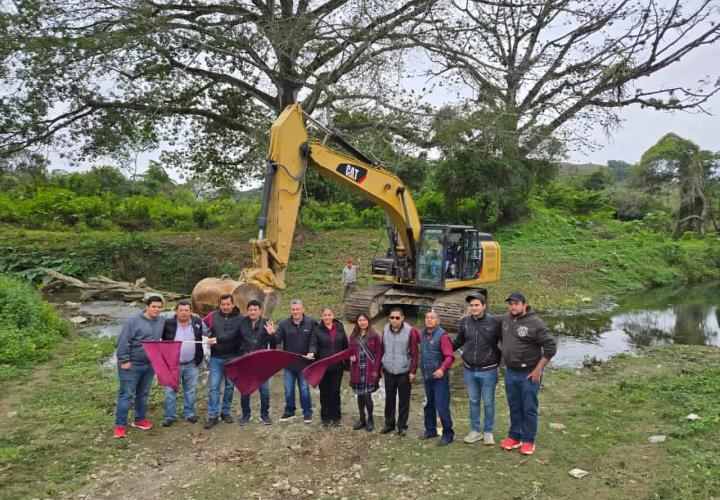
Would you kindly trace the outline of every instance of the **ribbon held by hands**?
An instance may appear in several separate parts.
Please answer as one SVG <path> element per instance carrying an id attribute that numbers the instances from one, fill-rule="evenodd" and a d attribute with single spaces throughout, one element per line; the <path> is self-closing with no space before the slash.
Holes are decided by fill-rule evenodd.
<path id="1" fill-rule="evenodd" d="M 314 387 L 318 386 L 324 375 L 328 366 L 350 358 L 352 354 L 351 349 L 346 349 L 336 354 L 320 360 L 311 364 L 304 369 L 302 373 L 310 385 Z"/>
<path id="2" fill-rule="evenodd" d="M 157 377 L 158 385 L 172 387 L 176 392 L 179 388 L 180 368 L 180 354 L 182 343 L 181 341 L 164 341 L 140 341 Z"/>
<path id="3" fill-rule="evenodd" d="M 286 368 L 299 359 L 305 359 L 300 354 L 284 351 L 272 349 L 267 349 L 252 352 L 234 359 L 226 364 L 224 368 L 226 374 L 241 393 L 243 395 L 250 395 L 275 374 L 282 369 Z"/>

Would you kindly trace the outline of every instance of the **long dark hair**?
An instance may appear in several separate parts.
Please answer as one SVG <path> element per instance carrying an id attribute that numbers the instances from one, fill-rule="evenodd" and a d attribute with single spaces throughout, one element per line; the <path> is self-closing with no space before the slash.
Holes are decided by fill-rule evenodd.
<path id="1" fill-rule="evenodd" d="M 358 318 L 362 317 L 366 318 L 368 322 L 368 340 L 374 336 L 379 336 L 377 332 L 372 328 L 372 323 L 369 314 L 362 312 L 357 315 L 355 322 L 355 325 L 350 338 L 350 342 L 356 342 L 360 334 L 360 329 L 358 325 Z"/>

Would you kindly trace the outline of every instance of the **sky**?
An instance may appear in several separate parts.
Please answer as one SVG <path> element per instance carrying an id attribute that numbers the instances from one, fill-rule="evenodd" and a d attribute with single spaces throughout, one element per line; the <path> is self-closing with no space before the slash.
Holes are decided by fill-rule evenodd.
<path id="1" fill-rule="evenodd" d="M 665 134 L 671 132 L 694 142 L 704 149 L 720 152 L 720 95 L 716 94 L 704 108 L 713 115 L 684 112 L 669 113 L 648 109 L 642 109 L 637 105 L 621 109 L 619 114 L 623 120 L 621 127 L 606 138 L 601 128 L 595 128 L 592 138 L 600 144 L 600 148 L 591 152 L 571 151 L 569 161 L 576 163 L 585 163 L 606 164 L 608 160 L 623 160 L 630 163 L 638 162 L 644 152 L 653 145 Z M 673 85 L 680 83 L 692 85 L 699 79 L 717 72 L 720 67 L 720 45 L 699 48 L 679 62 L 650 77 L 638 81 L 638 87 L 649 89 L 654 85 Z"/>
<path id="2" fill-rule="evenodd" d="M 709 114 L 693 112 L 663 112 L 650 109 L 643 109 L 636 105 L 620 109 L 618 113 L 622 121 L 619 127 L 607 136 L 600 126 L 590 131 L 588 139 L 597 146 L 593 149 L 569 150 L 568 161 L 575 163 L 592 163 L 604 165 L 609 160 L 621 160 L 631 163 L 638 162 L 642 154 L 667 133 L 671 132 L 697 143 L 701 148 L 720 152 L 720 93 L 705 104 L 704 108 Z M 668 85 L 695 87 L 697 80 L 707 77 L 718 78 L 718 68 L 720 68 L 720 43 L 713 46 L 703 47 L 695 50 L 679 62 L 651 76 L 638 81 L 637 86 L 646 90 Z M 68 163 L 52 151 L 48 151 L 48 157 L 51 162 L 51 168 L 73 169 Z M 144 170 L 151 159 L 157 160 L 161 154 L 159 150 L 142 155 L 139 162 L 140 172 Z M 441 92 L 435 95 L 430 95 L 428 101 L 436 105 L 442 104 L 444 97 Z M 180 177 L 177 172 L 169 172 L 177 181 Z M 419 84 L 424 86 L 427 82 Z"/>

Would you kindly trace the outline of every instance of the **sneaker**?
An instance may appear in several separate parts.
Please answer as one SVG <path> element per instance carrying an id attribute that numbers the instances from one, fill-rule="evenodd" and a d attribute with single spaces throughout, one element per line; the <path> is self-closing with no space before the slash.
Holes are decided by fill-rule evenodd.
<path id="1" fill-rule="evenodd" d="M 114 438 L 119 439 L 124 438 L 126 433 L 126 428 L 123 426 L 116 426 L 114 430 Z"/>
<path id="2" fill-rule="evenodd" d="M 265 425 L 272 425 L 272 420 L 269 416 L 265 415 L 267 416 L 261 416 L 260 418 L 260 422 Z"/>
<path id="3" fill-rule="evenodd" d="M 334 420 L 336 421 L 332 421 L 331 426 L 334 427 L 341 427 L 341 420 Z"/>
<path id="4" fill-rule="evenodd" d="M 329 426 L 333 423 L 329 420 L 322 420 L 321 423 L 321 427 L 331 427 Z"/>
<path id="5" fill-rule="evenodd" d="M 306 424 L 311 424 L 313 420 L 311 415 L 307 416 L 304 416 L 303 421 Z"/>
<path id="6" fill-rule="evenodd" d="M 494 437 L 492 432 L 485 432 L 483 436 L 483 440 L 485 445 L 493 445 L 495 444 Z"/>
<path id="7" fill-rule="evenodd" d="M 534 453 L 535 449 L 535 447 L 534 443 L 527 443 L 523 442 L 520 446 L 520 453 L 524 455 L 530 455 Z"/>
<path id="8" fill-rule="evenodd" d="M 395 430 L 395 426 L 392 426 L 386 425 L 380 430 L 380 434 L 387 434 Z"/>
<path id="9" fill-rule="evenodd" d="M 433 434 L 426 433 L 421 434 L 419 438 L 421 440 L 426 440 L 433 439 L 438 437 L 438 435 L 437 433 Z"/>
<path id="10" fill-rule="evenodd" d="M 185 418 L 186 422 L 191 423 L 193 424 L 198 422 L 198 417 L 197 416 L 193 416 Z"/>
<path id="11" fill-rule="evenodd" d="M 469 434 L 464 437 L 463 441 L 468 444 L 475 443 L 475 442 L 483 440 L 483 436 L 480 432 L 472 430 Z"/>
<path id="12" fill-rule="evenodd" d="M 173 419 L 164 419 L 162 423 L 162 426 L 165 427 L 169 427 L 173 424 L 175 420 Z"/>
<path id="13" fill-rule="evenodd" d="M 208 418 L 204 425 L 204 429 L 209 429 L 219 423 L 219 419 L 216 417 L 210 417 L 212 418 Z"/>
<path id="14" fill-rule="evenodd" d="M 279 421 L 283 422 L 288 421 L 295 418 L 295 416 L 294 414 L 284 413 L 279 419 Z"/>
<path id="15" fill-rule="evenodd" d="M 231 414 L 223 414 L 222 413 L 221 418 L 225 423 L 230 424 L 234 422 L 234 419 Z"/>
<path id="16" fill-rule="evenodd" d="M 238 422 L 238 423 L 240 426 L 244 426 L 248 425 L 251 421 L 252 420 L 252 416 L 250 415 L 243 415 Z"/>
<path id="17" fill-rule="evenodd" d="M 154 428 L 154 425 L 150 423 L 147 419 L 137 422 L 135 422 L 131 423 L 132 427 L 138 428 L 142 430 L 150 430 Z"/>
<path id="18" fill-rule="evenodd" d="M 508 438 L 503 439 L 500 444 L 501 449 L 508 450 L 508 451 L 516 449 L 520 447 L 522 443 L 512 438 L 508 437 Z"/>

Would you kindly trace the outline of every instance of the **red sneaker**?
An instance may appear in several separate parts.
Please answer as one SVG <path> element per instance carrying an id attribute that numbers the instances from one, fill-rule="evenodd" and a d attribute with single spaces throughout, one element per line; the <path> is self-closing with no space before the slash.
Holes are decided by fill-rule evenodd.
<path id="1" fill-rule="evenodd" d="M 501 448 L 508 451 L 516 449 L 521 447 L 521 442 L 509 437 L 504 439 L 503 439 L 500 445 Z"/>
<path id="2" fill-rule="evenodd" d="M 124 426 L 116 426 L 114 430 L 114 438 L 121 439 L 119 438 L 124 438 L 126 433 L 126 430 Z"/>
<path id="3" fill-rule="evenodd" d="M 533 454 L 535 450 L 535 446 L 534 443 L 528 443 L 522 442 L 520 448 L 520 453 L 524 455 L 529 455 Z"/>
<path id="4" fill-rule="evenodd" d="M 132 427 L 138 428 L 144 430 L 150 430 L 154 428 L 154 425 L 150 423 L 147 419 L 145 419 L 139 422 L 135 422 L 131 423 Z"/>

